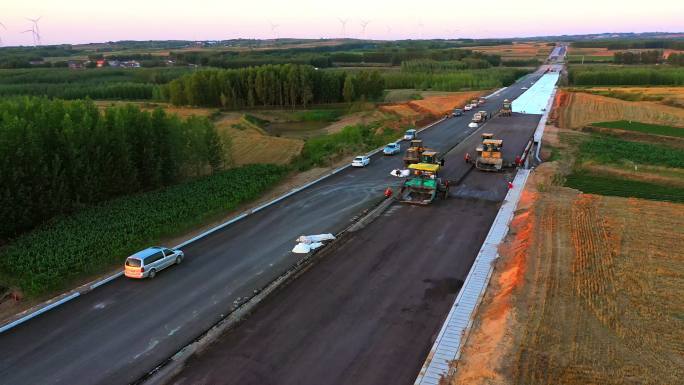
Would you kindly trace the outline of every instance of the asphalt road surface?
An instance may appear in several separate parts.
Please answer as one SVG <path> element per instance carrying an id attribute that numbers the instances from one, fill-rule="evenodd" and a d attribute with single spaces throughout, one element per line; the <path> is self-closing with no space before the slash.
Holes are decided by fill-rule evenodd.
<path id="1" fill-rule="evenodd" d="M 336 233 L 347 226 L 351 218 L 373 205 L 388 185 L 397 181 L 388 172 L 401 166 L 401 155 L 391 157 L 373 156 L 370 167 L 362 169 L 348 169 L 184 248 L 186 257 L 181 265 L 167 269 L 153 280 L 137 281 L 120 278 L 76 299 L 43 314 L 0 335 L 0 381 L 4 384 L 122 384 L 137 380 L 201 334 L 227 314 L 236 298 L 248 296 L 280 275 L 296 262 L 298 257 L 290 252 L 298 235 L 328 232 Z M 428 146 L 443 151 L 459 143 L 474 130 L 466 127 L 474 112 L 469 112 L 462 117 L 449 119 L 427 130 L 420 135 Z M 499 109 L 504 98 L 513 99 L 542 74 L 538 72 L 528 76 L 491 99 L 481 108 L 493 112 Z"/>
<path id="2" fill-rule="evenodd" d="M 333 245 L 320 262 L 284 289 L 267 299 L 237 328 L 225 334 L 201 354 L 190 359 L 186 367 L 171 383 L 178 384 L 252 384 L 256 385 L 379 384 L 412 384 L 489 230 L 507 190 L 507 182 L 514 173 L 494 173 L 471 170 L 460 155 L 474 148 L 480 139 L 479 135 L 473 135 L 453 150 L 446 159 L 445 176 L 451 179 L 466 175 L 450 199 L 422 207 L 396 203 L 371 225 Z M 514 160 L 531 138 L 540 116 L 515 114 L 511 117 L 496 118 L 482 129 L 504 140 L 504 158 Z"/>

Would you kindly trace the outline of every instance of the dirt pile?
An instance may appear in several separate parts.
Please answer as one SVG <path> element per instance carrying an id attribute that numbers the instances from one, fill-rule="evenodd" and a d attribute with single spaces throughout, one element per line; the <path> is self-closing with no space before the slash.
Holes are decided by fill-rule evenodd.
<path id="1" fill-rule="evenodd" d="M 558 93 L 555 101 L 553 118 L 555 118 L 559 127 L 575 129 L 580 128 L 592 123 L 623 120 L 666 125 L 684 126 L 684 109 L 662 105 L 654 102 L 630 102 L 618 99 L 579 92 L 571 92 L 563 90 Z"/>
<path id="2" fill-rule="evenodd" d="M 420 123 L 424 123 L 431 119 L 443 117 L 446 114 L 452 112 L 454 108 L 461 108 L 471 100 L 487 93 L 483 91 L 474 91 L 472 92 L 464 92 L 452 93 L 445 95 L 440 95 L 428 96 L 421 100 L 414 100 L 403 103 L 384 105 L 379 108 L 381 111 L 394 114 L 400 117 L 401 121 L 416 125 Z"/>

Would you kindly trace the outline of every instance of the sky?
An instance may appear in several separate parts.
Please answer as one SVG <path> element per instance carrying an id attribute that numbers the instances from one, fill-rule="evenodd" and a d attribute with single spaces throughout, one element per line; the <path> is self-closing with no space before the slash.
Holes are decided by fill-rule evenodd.
<path id="1" fill-rule="evenodd" d="M 33 45 L 32 33 L 21 33 L 32 28 L 28 18 L 40 18 L 39 27 L 42 44 L 79 43 L 125 40 L 217 40 L 239 38 L 327 38 L 342 37 L 375 39 L 480 38 L 515 37 L 613 32 L 684 32 L 684 2 L 680 0 L 659 0 L 650 2 L 633 0 L 576 0 L 561 2 L 546 0 L 490 0 L 483 2 L 472 0 L 347 0 L 341 1 L 319 0 L 112 0 L 1 0 L 0 5 L 0 24 L 0 38 L 3 46 Z M 361 26 L 367 21 L 365 32 Z"/>

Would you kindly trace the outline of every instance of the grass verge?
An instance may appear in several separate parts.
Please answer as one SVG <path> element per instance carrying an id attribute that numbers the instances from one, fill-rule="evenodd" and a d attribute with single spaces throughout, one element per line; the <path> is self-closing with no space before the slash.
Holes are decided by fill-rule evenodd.
<path id="1" fill-rule="evenodd" d="M 27 296 L 39 296 L 49 292 L 66 288 L 69 284 L 82 277 L 106 271 L 132 252 L 158 242 L 163 238 L 181 233 L 206 222 L 209 218 L 236 208 L 239 204 L 256 198 L 283 178 L 289 172 L 287 167 L 271 165 L 251 165 L 226 171 L 190 182 L 160 190 L 119 199 L 80 212 L 74 215 L 57 220 L 15 240 L 0 251 L 0 270 L 4 277 L 9 277 L 9 284 L 19 286 Z"/>

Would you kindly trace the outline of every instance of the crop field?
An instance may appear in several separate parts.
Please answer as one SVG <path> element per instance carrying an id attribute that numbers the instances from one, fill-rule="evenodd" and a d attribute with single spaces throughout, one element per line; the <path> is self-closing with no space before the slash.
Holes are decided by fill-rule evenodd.
<path id="1" fill-rule="evenodd" d="M 500 248 L 502 257 L 497 263 L 490 287 L 479 310 L 469 340 L 448 384 L 550 384 L 573 385 L 598 384 L 676 384 L 684 375 L 681 355 L 684 350 L 684 319 L 681 315 L 684 308 L 684 237 L 684 204 L 583 194 L 567 188 L 548 185 L 556 171 L 551 164 L 545 164 L 536 172 L 548 175 L 541 179 L 533 177 L 528 184 L 508 238 Z"/>
<path id="2" fill-rule="evenodd" d="M 511 45 L 478 46 L 468 48 L 475 51 L 490 54 L 500 55 L 504 61 L 506 60 L 535 58 L 543 60 L 551 53 L 553 46 L 544 43 L 515 42 Z"/>
<path id="3" fill-rule="evenodd" d="M 580 161 L 591 160 L 601 163 L 620 163 L 658 165 L 659 166 L 677 168 L 684 168 L 684 150 L 666 146 L 660 146 L 649 143 L 645 143 L 623 140 L 612 137 L 597 135 L 592 135 L 582 142 L 579 149 L 580 153 L 579 157 Z"/>
<path id="4" fill-rule="evenodd" d="M 223 214 L 236 208 L 239 204 L 256 198 L 284 177 L 289 170 L 285 167 L 270 165 L 252 165 L 230 170 L 158 191 L 117 199 L 62 219 L 58 219 L 32 232 L 20 237 L 0 250 L 0 273 L 7 286 L 17 286 L 28 296 L 39 296 L 54 290 L 62 289 L 80 278 L 103 272 L 121 263 L 128 254 L 168 236 L 173 236 L 188 230 L 217 215 Z"/>
<path id="5" fill-rule="evenodd" d="M 583 195 L 565 201 L 548 194 L 535 212 L 536 218 L 546 231 L 537 233 L 533 243 L 539 247 L 531 256 L 543 256 L 529 272 L 538 298 L 528 298 L 528 319 L 523 324 L 523 336 L 519 347 L 514 351 L 513 383 L 526 384 L 552 383 L 557 384 L 620 384 L 629 383 L 674 384 L 684 376 L 684 368 L 678 360 L 683 349 L 684 331 L 682 284 L 684 255 L 681 251 L 684 241 L 680 235 L 684 229 L 684 205 Z"/>
<path id="6" fill-rule="evenodd" d="M 593 123 L 611 121 L 632 121 L 669 126 L 684 127 L 684 109 L 665 105 L 655 102 L 632 102 L 610 97 L 590 94 L 590 93 L 561 90 L 557 95 L 554 107 L 553 116 L 557 119 L 559 127 L 577 129 Z"/>
<path id="7" fill-rule="evenodd" d="M 623 130 L 633 131 L 650 134 L 667 136 L 678 137 L 684 137 L 684 127 L 678 127 L 659 125 L 628 121 L 622 121 L 604 122 L 594 123 L 593 126 Z"/>
<path id="8" fill-rule="evenodd" d="M 607 96 L 628 101 L 656 101 L 661 104 L 676 107 L 684 108 L 684 87 L 592 87 L 579 89 L 578 91 L 591 93 L 597 95 Z"/>
<path id="9" fill-rule="evenodd" d="M 585 172 L 578 172 L 567 176 L 565 185 L 569 187 L 574 188 L 589 194 L 596 194 L 603 195 L 627 197 L 684 203 L 684 188 L 651 183 L 640 181 L 601 175 Z"/>

